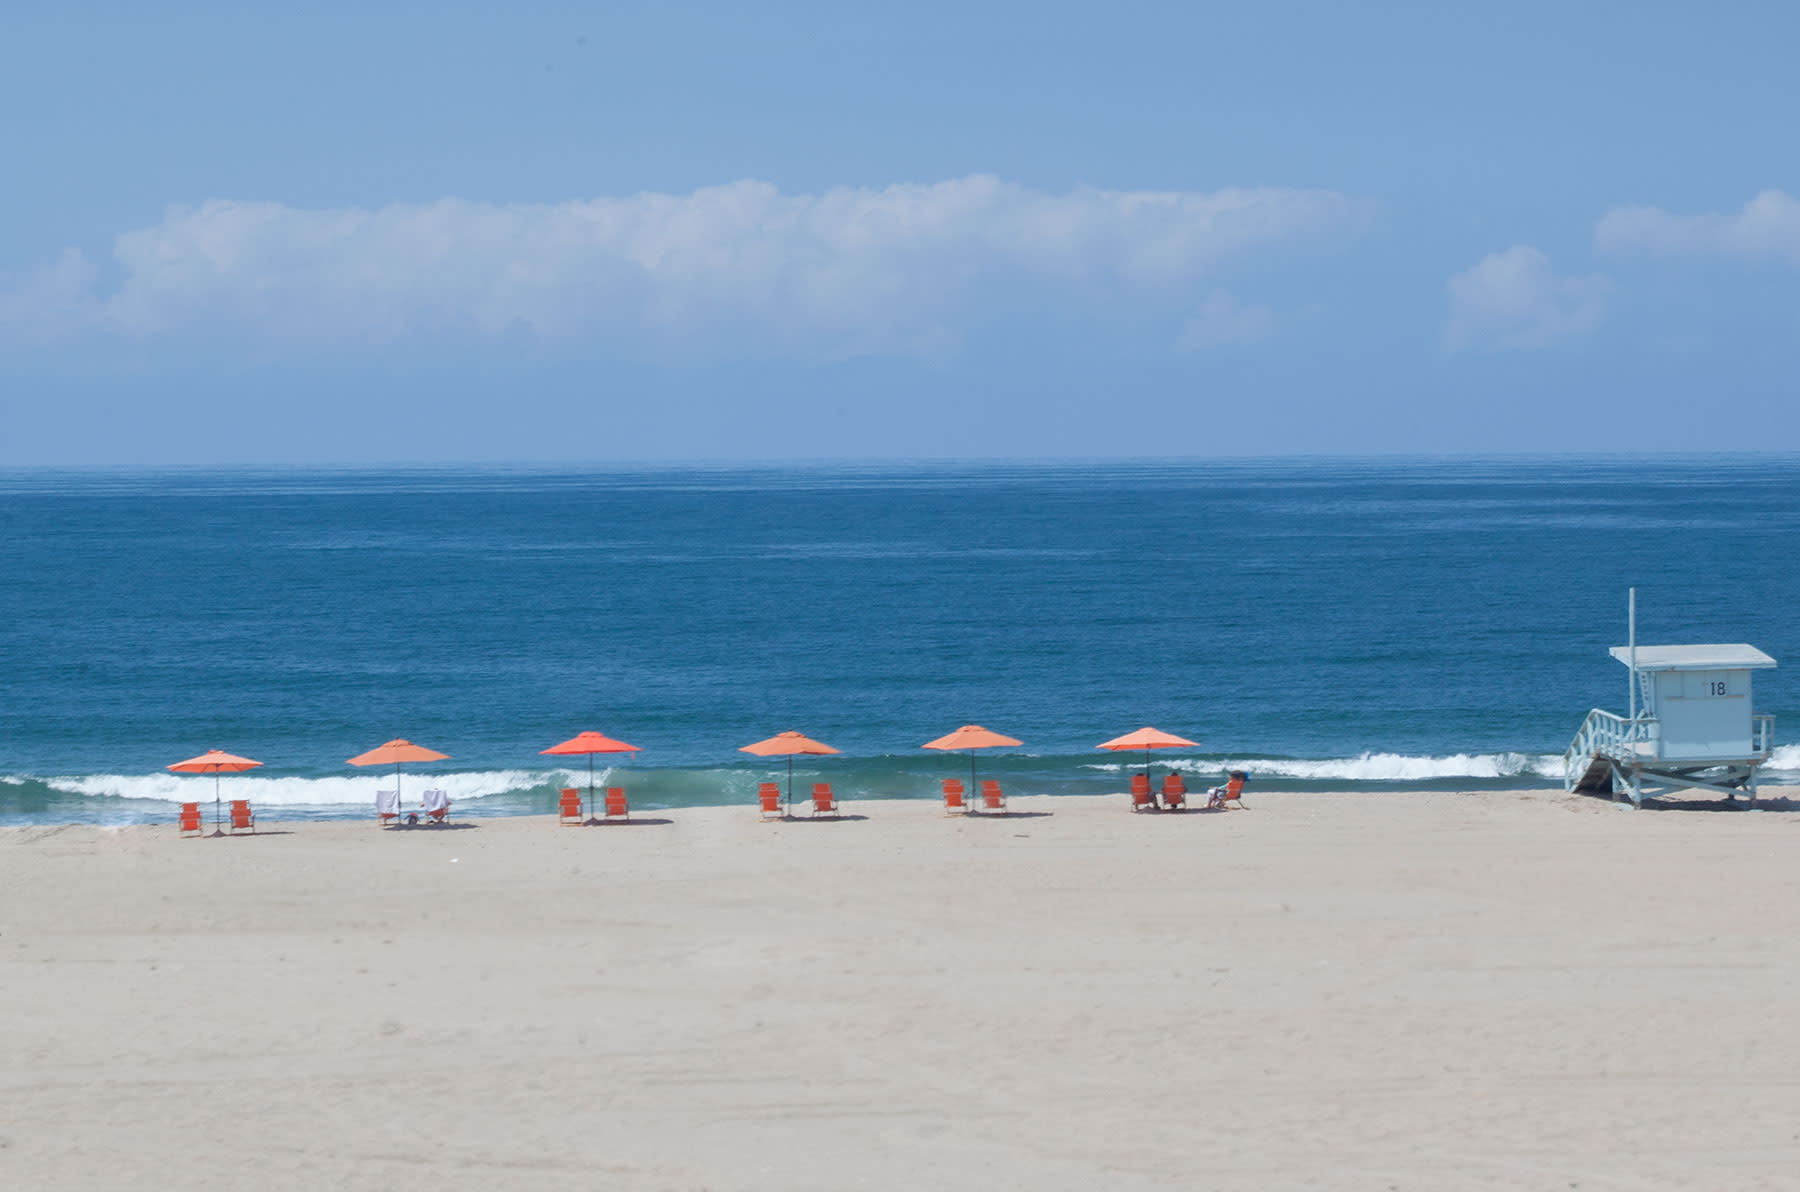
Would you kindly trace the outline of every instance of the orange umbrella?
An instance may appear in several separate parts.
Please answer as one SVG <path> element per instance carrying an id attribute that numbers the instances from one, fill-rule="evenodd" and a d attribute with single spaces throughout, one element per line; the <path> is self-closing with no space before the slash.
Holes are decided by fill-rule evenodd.
<path id="1" fill-rule="evenodd" d="M 408 762 L 424 762 L 447 759 L 449 755 L 414 744 L 404 739 L 393 739 L 376 748 L 349 759 L 347 764 L 361 766 L 393 764 L 396 768 L 396 795 L 400 794 L 400 764 Z"/>
<path id="2" fill-rule="evenodd" d="M 796 731 L 790 730 L 778 734 L 774 737 L 740 748 L 741 751 L 760 756 L 788 756 L 787 802 L 791 804 L 793 761 L 794 755 L 824 755 L 839 754 L 839 750 L 811 739 Z"/>
<path id="3" fill-rule="evenodd" d="M 976 765 L 974 751 L 985 748 L 1019 746 L 1022 741 L 999 734 L 978 725 L 966 725 L 949 734 L 924 744 L 922 748 L 948 751 L 965 749 L 970 751 L 971 773 L 971 796 L 976 784 Z"/>
<path id="4" fill-rule="evenodd" d="M 1146 753 L 1146 779 L 1149 779 L 1150 749 L 1197 746 L 1195 742 L 1166 733 L 1152 727 L 1146 727 L 1131 733 L 1121 736 L 1100 744 L 1098 748 L 1116 751 L 1143 749 Z"/>
<path id="5" fill-rule="evenodd" d="M 640 747 L 616 740 L 594 731 L 583 731 L 574 738 L 539 752 L 544 755 L 588 755 L 590 763 L 590 781 L 588 792 L 590 809 L 594 807 L 593 793 L 594 783 L 593 756 L 599 753 L 618 753 L 639 751 Z"/>
<path id="6" fill-rule="evenodd" d="M 215 835 L 223 835 L 218 775 L 223 772 L 239 772 L 261 766 L 262 762 L 229 754 L 216 749 L 212 749 L 199 756 L 166 767 L 171 771 L 182 773 L 213 773 L 215 777 Z"/>

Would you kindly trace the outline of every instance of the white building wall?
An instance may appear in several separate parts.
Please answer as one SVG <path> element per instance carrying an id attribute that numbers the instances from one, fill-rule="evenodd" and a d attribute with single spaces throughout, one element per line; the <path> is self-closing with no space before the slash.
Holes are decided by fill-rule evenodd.
<path id="1" fill-rule="evenodd" d="M 1660 758 L 1670 761 L 1746 758 L 1752 753 L 1751 676 L 1749 670 L 1709 670 L 1705 671 L 1659 671 L 1655 676 L 1653 713 L 1660 720 Z"/>

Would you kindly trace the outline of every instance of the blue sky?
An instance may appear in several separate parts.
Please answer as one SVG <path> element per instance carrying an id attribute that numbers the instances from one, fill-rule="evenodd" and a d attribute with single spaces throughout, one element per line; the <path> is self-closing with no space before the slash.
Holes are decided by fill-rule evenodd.
<path id="1" fill-rule="evenodd" d="M 1225 455 L 1795 449 L 1800 440 L 1800 157 L 1793 150 L 1800 95 L 1790 58 L 1800 11 L 1787 4 L 1348 4 L 464 5 L 14 5 L 0 19 L 0 465 Z"/>

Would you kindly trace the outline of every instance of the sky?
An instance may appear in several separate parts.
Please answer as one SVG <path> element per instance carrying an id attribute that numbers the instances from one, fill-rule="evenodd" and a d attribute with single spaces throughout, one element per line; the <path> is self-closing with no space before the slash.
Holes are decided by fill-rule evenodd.
<path id="1" fill-rule="evenodd" d="M 518 463 L 1768 451 L 1800 450 L 1800 71 L 1800 5 L 1610 3 L 900 4 L 93 4 L 12 0 L 0 26 L 0 466 Z"/>

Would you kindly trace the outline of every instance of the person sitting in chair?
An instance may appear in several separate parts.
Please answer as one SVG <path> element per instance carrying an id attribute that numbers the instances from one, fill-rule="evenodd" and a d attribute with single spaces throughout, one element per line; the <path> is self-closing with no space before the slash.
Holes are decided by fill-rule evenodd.
<path id="1" fill-rule="evenodd" d="M 1227 809 L 1228 804 L 1235 803 L 1242 809 L 1241 792 L 1248 778 L 1247 771 L 1229 771 L 1227 784 L 1208 789 L 1207 810 Z"/>

